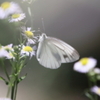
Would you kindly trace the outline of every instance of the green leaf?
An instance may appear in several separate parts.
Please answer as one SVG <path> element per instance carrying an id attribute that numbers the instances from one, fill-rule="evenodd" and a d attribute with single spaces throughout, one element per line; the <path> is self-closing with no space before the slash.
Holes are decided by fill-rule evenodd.
<path id="1" fill-rule="evenodd" d="M 8 80 L 7 82 L 5 78 L 4 80 L 4 78 L 0 76 L 0 80 L 4 81 L 7 86 L 8 84 Z"/>
<path id="2" fill-rule="evenodd" d="M 0 80 L 4 80 L 4 78 L 0 76 Z"/>
<path id="3" fill-rule="evenodd" d="M 18 83 L 25 79 L 27 75 L 27 72 L 26 74 L 18 79 Z"/>

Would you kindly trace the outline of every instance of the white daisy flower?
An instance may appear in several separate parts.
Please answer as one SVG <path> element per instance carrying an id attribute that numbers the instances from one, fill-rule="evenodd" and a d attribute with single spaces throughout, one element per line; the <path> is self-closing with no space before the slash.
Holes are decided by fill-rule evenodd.
<path id="1" fill-rule="evenodd" d="M 14 61 L 15 57 L 14 55 L 15 53 L 14 52 L 10 52 L 6 55 L 6 59 L 13 59 Z"/>
<path id="2" fill-rule="evenodd" d="M 7 18 L 8 15 L 5 13 L 4 12 L 2 8 L 0 6 L 0 19 L 4 19 Z"/>
<path id="3" fill-rule="evenodd" d="M 8 52 L 2 47 L 0 47 L 0 58 L 6 57 L 8 54 Z"/>
<path id="4" fill-rule="evenodd" d="M 96 66 L 97 62 L 97 60 L 93 58 L 82 58 L 82 59 L 74 64 L 74 70 L 82 73 L 86 73 L 90 71 L 90 70 Z"/>
<path id="5" fill-rule="evenodd" d="M 13 44 L 8 44 L 10 45 L 2 46 L 1 52 L 2 51 L 1 53 L 0 51 L 1 56 L 3 56 L 7 59 L 15 59 L 14 54 L 13 56 L 14 51 L 13 47 L 12 49 Z"/>
<path id="6" fill-rule="evenodd" d="M 23 31 L 22 35 L 28 39 L 31 39 L 35 36 L 34 35 L 33 31 L 31 31 L 31 27 L 27 27 L 27 28 L 26 30 L 24 26 L 23 29 L 22 27 Z"/>
<path id="7" fill-rule="evenodd" d="M 94 72 L 97 74 L 100 74 L 100 68 L 94 68 Z"/>
<path id="8" fill-rule="evenodd" d="M 5 2 L 1 4 L 0 9 L 0 19 L 4 19 L 7 18 L 8 15 L 15 13 L 21 13 L 22 11 L 18 4 L 14 2 Z"/>
<path id="9" fill-rule="evenodd" d="M 9 52 L 10 51 L 14 51 L 12 47 L 14 45 L 12 44 L 8 44 L 10 45 L 2 46 L 5 50 Z"/>
<path id="10" fill-rule="evenodd" d="M 0 98 L 0 100 L 12 100 L 9 98 Z"/>
<path id="11" fill-rule="evenodd" d="M 92 92 L 100 96 L 100 87 L 96 86 L 95 86 L 90 89 L 91 91 Z"/>
<path id="12" fill-rule="evenodd" d="M 92 76 L 100 74 L 100 69 L 98 68 L 93 68 L 89 70 L 88 75 Z"/>
<path id="13" fill-rule="evenodd" d="M 17 13 L 18 14 L 13 14 L 9 20 L 9 22 L 16 22 L 20 21 L 26 17 L 24 13 L 19 14 Z"/>
<path id="14" fill-rule="evenodd" d="M 28 46 L 24 46 L 24 44 L 21 51 L 21 55 L 24 56 L 30 56 L 30 59 L 34 54 L 35 56 L 35 52 L 32 47 Z"/>

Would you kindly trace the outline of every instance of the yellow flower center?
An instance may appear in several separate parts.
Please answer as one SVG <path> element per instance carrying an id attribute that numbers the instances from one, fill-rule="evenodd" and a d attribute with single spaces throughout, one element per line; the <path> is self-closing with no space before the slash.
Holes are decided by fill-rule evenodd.
<path id="1" fill-rule="evenodd" d="M 100 94 L 100 88 L 97 89 L 99 90 L 95 91 L 99 94 Z"/>
<path id="2" fill-rule="evenodd" d="M 35 35 L 30 31 L 25 31 L 25 34 L 30 38 L 31 38 Z"/>
<path id="3" fill-rule="evenodd" d="M 4 10 L 8 9 L 11 5 L 9 2 L 5 2 L 1 4 L 1 8 L 5 9 Z"/>
<path id="4" fill-rule="evenodd" d="M 32 52 L 33 50 L 34 49 L 29 46 L 26 46 L 22 49 L 25 51 Z"/>
<path id="5" fill-rule="evenodd" d="M 79 61 L 83 64 L 81 65 L 86 65 L 88 63 L 89 59 L 87 58 L 83 58 Z"/>
<path id="6" fill-rule="evenodd" d="M 19 18 L 20 16 L 20 14 L 14 14 L 13 13 L 12 18 L 16 19 L 14 18 Z"/>
<path id="7" fill-rule="evenodd" d="M 14 56 L 10 51 L 9 55 L 10 57 L 14 57 Z"/>

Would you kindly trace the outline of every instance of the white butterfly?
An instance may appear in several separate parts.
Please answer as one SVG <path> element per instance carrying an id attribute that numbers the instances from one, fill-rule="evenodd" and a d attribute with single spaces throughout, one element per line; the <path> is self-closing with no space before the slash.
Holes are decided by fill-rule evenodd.
<path id="1" fill-rule="evenodd" d="M 60 67 L 61 63 L 66 63 L 75 61 L 79 59 L 79 55 L 78 53 L 73 47 L 59 39 L 51 37 L 47 37 L 45 33 L 42 33 L 42 34 L 39 39 L 39 42 L 37 50 L 36 57 L 40 64 L 45 67 L 48 68 L 55 69 Z"/>

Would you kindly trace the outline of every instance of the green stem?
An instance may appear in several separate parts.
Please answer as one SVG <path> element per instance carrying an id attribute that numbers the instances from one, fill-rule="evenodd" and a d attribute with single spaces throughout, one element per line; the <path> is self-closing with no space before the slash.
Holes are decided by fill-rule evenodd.
<path id="1" fill-rule="evenodd" d="M 4 64 L 3 60 L 1 60 L 2 66 L 6 75 L 6 76 L 8 79 L 9 80 L 10 80 L 9 76 Z"/>
<path id="2" fill-rule="evenodd" d="M 7 95 L 6 97 L 9 98 L 10 96 L 11 91 L 11 87 L 9 85 Z"/>
<path id="3" fill-rule="evenodd" d="M 92 83 L 87 75 L 88 81 L 88 85 L 90 89 L 92 87 Z"/>
<path id="4" fill-rule="evenodd" d="M 18 85 L 18 84 L 16 80 L 15 86 L 15 90 L 14 99 L 12 100 L 16 100 L 17 93 Z"/>
<path id="5" fill-rule="evenodd" d="M 93 100 L 98 100 L 98 96 L 96 95 L 95 95 L 95 99 Z"/>
<path id="6" fill-rule="evenodd" d="M 18 76 L 19 76 L 20 72 L 22 70 L 22 67 L 23 67 L 21 64 L 23 63 L 20 61 L 20 56 L 17 53 L 18 56 L 16 56 L 16 62 L 12 62 L 12 61 L 10 62 L 12 66 L 12 72 L 11 72 L 11 76 L 9 81 L 9 83 L 11 87 L 11 90 L 8 91 L 7 96 L 10 94 L 11 97 L 11 100 L 16 100 L 16 96 L 17 96 L 17 88 L 18 88 Z M 23 62 L 24 63 L 24 62 Z"/>
<path id="7" fill-rule="evenodd" d="M 98 95 L 94 94 L 94 100 L 98 100 Z M 96 79 L 93 83 L 94 86 L 97 85 L 97 82 Z"/>
<path id="8" fill-rule="evenodd" d="M 13 100 L 14 96 L 14 86 L 12 86 L 11 97 L 12 100 Z"/>
<path id="9" fill-rule="evenodd" d="M 20 63 L 18 59 L 18 57 L 16 57 L 17 63 L 15 62 L 14 66 L 16 66 L 14 68 L 16 69 L 12 71 L 14 72 L 12 73 L 14 76 L 14 80 L 12 84 L 13 84 L 11 95 L 11 99 L 14 100 L 16 100 L 17 90 L 18 81 L 18 77 L 19 73 L 17 76 L 17 74 L 19 70 L 19 63 Z"/>
<path id="10" fill-rule="evenodd" d="M 10 80 L 9 76 L 5 67 L 4 65 L 4 70 L 6 75 L 8 79 L 9 80 Z"/>
<path id="11" fill-rule="evenodd" d="M 11 93 L 11 98 L 12 100 L 16 100 L 17 91 L 17 87 L 18 83 L 17 84 L 18 79 L 18 75 L 17 77 L 16 75 L 15 80 L 13 83 L 13 85 Z"/>

